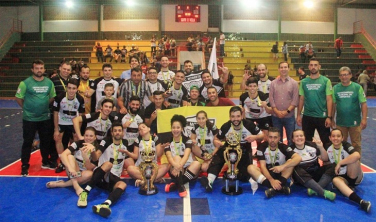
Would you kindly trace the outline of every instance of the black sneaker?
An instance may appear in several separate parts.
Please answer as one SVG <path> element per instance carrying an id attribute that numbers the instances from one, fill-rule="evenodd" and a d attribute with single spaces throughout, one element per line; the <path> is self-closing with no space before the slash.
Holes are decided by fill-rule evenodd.
<path id="1" fill-rule="evenodd" d="M 283 186 L 281 190 L 282 193 L 286 195 L 290 195 L 291 192 L 290 187 L 286 186 Z"/>
<path id="2" fill-rule="evenodd" d="M 57 162 L 50 162 L 49 164 L 51 168 L 52 169 L 56 169 L 58 165 Z"/>
<path id="3" fill-rule="evenodd" d="M 270 189 L 265 190 L 265 194 L 267 198 L 271 198 L 271 197 L 275 196 L 276 192 L 273 188 L 268 188 Z"/>
<path id="4" fill-rule="evenodd" d="M 28 172 L 29 166 L 26 165 L 22 165 L 21 170 L 21 175 L 24 177 L 28 176 L 29 170 Z"/>
<path id="5" fill-rule="evenodd" d="M 60 165 L 56 168 L 55 173 L 60 173 L 64 171 L 65 169 L 65 167 L 61 162 Z"/>
<path id="6" fill-rule="evenodd" d="M 42 163 L 41 168 L 44 169 L 55 170 L 56 166 L 55 167 L 51 166 L 51 163 Z"/>
<path id="7" fill-rule="evenodd" d="M 360 204 L 361 209 L 368 213 L 370 210 L 371 206 L 371 202 L 369 201 L 362 200 Z"/>
<path id="8" fill-rule="evenodd" d="M 204 176 L 201 178 L 201 184 L 205 189 L 207 192 L 212 192 L 212 184 L 210 183 L 209 182 L 208 178 Z"/>

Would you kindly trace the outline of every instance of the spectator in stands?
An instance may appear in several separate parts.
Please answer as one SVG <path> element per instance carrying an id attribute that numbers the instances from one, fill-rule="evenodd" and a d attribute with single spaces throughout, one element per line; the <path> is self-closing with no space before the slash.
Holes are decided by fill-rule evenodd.
<path id="1" fill-rule="evenodd" d="M 78 89 L 78 93 L 84 98 L 85 108 L 85 114 L 87 114 L 91 112 L 91 101 L 90 84 L 91 86 L 94 82 L 93 80 L 89 79 L 90 75 L 90 68 L 86 64 L 80 68 L 80 81 Z"/>
<path id="2" fill-rule="evenodd" d="M 105 50 L 105 52 L 104 61 L 107 62 L 107 58 L 110 58 L 110 63 L 112 62 L 113 56 L 113 50 L 109 44 Z"/>
<path id="3" fill-rule="evenodd" d="M 96 49 L 96 54 L 97 60 L 98 62 L 102 62 L 103 64 L 103 49 L 99 42 L 98 42 L 96 46 L 93 47 Z"/>
<path id="4" fill-rule="evenodd" d="M 310 48 L 314 49 L 312 48 L 314 48 L 311 41 L 309 41 L 305 46 L 306 50 L 308 50 Z"/>
<path id="5" fill-rule="evenodd" d="M 133 56 L 137 56 L 135 57 L 139 58 L 138 53 L 138 48 L 137 50 L 136 46 L 133 45 L 130 51 L 129 52 L 129 63 L 131 63 L 131 59 Z"/>
<path id="6" fill-rule="evenodd" d="M 160 39 L 158 42 L 158 55 L 164 55 L 164 44 L 165 44 L 163 40 L 164 39 Z"/>
<path id="7" fill-rule="evenodd" d="M 230 71 L 228 75 L 228 80 L 226 85 L 225 88 L 227 88 L 229 95 L 230 98 L 232 95 L 233 88 L 234 78 L 234 74 L 233 76 L 232 71 Z"/>
<path id="8" fill-rule="evenodd" d="M 299 82 L 305 78 L 307 77 L 307 75 L 304 70 L 304 67 L 302 66 L 298 68 L 299 80 Z"/>
<path id="9" fill-rule="evenodd" d="M 131 77 L 131 71 L 132 69 L 140 66 L 140 61 L 138 57 L 136 56 L 130 56 L 130 69 L 122 72 L 122 73 L 120 77 L 121 79 L 126 80 L 130 79 Z M 142 77 L 142 79 L 145 79 L 145 75 L 143 72 Z"/>
<path id="10" fill-rule="evenodd" d="M 339 59 L 341 55 L 342 51 L 343 43 L 343 41 L 341 37 L 339 37 L 335 40 L 334 47 L 335 48 L 337 55 L 337 59 Z"/>
<path id="11" fill-rule="evenodd" d="M 172 36 L 170 41 L 171 43 L 171 55 L 172 57 L 176 57 L 176 50 L 177 46 L 176 41 Z"/>
<path id="12" fill-rule="evenodd" d="M 351 82 L 351 72 L 350 68 L 346 67 L 341 67 L 339 71 L 339 77 L 341 82 L 337 84 L 333 87 L 333 112 L 331 116 L 336 116 L 332 123 L 332 128 L 338 128 L 342 132 L 344 141 L 347 141 L 348 135 L 350 135 L 351 142 L 355 149 L 357 149 L 361 154 L 361 131 L 367 127 L 367 116 L 368 110 L 367 105 L 366 98 L 360 85 L 354 82 Z"/>
<path id="13" fill-rule="evenodd" d="M 165 51 L 164 55 L 169 56 L 171 55 L 171 50 L 170 52 L 171 48 L 171 44 L 169 39 L 167 37 L 167 40 L 164 45 L 164 51 Z"/>
<path id="14" fill-rule="evenodd" d="M 208 52 L 211 53 L 211 52 L 213 45 L 214 40 L 213 39 L 211 36 L 208 36 L 208 40 L 206 46 Z"/>
<path id="15" fill-rule="evenodd" d="M 368 86 L 368 82 L 370 82 L 370 76 L 369 78 L 367 70 L 364 70 L 359 76 L 357 80 L 358 82 L 362 87 L 364 91 L 365 96 L 367 96 Z"/>
<path id="16" fill-rule="evenodd" d="M 235 105 L 232 100 L 231 100 L 227 98 L 222 97 L 218 97 L 218 93 L 216 88 L 213 86 L 209 87 L 207 89 L 208 100 L 206 106 L 235 106 Z"/>
<path id="17" fill-rule="evenodd" d="M 284 61 L 288 61 L 287 57 L 288 55 L 288 46 L 286 42 L 284 42 L 282 48 L 282 52 L 284 56 Z"/>
<path id="18" fill-rule="evenodd" d="M 119 47 L 118 45 L 117 48 L 114 52 L 114 54 L 115 62 L 118 63 L 118 61 L 121 61 L 122 53 L 122 52 Z"/>
<path id="19" fill-rule="evenodd" d="M 303 44 L 301 47 L 300 45 L 299 51 L 299 55 L 301 63 L 305 63 L 306 59 L 306 48 Z"/>
<path id="20" fill-rule="evenodd" d="M 304 79 L 300 82 L 299 91 L 300 98 L 299 103 L 297 119 L 297 124 L 302 127 L 308 141 L 311 141 L 314 136 L 315 130 L 317 130 L 319 134 L 321 140 L 325 144 L 329 143 L 330 130 L 332 118 L 332 109 L 333 105 L 332 90 L 332 85 L 330 79 L 320 74 L 320 70 L 321 66 L 317 59 L 311 59 L 309 63 L 310 76 Z M 300 116 L 304 105 L 304 112 L 303 117 Z"/>
<path id="21" fill-rule="evenodd" d="M 157 44 L 156 43 L 156 39 L 155 35 L 153 35 L 150 41 L 151 43 L 151 54 L 153 57 L 156 53 L 156 48 Z"/>
<path id="22" fill-rule="evenodd" d="M 186 46 L 188 51 L 192 51 L 193 50 L 194 40 L 193 35 L 190 35 L 187 40 L 187 42 Z"/>
<path id="23" fill-rule="evenodd" d="M 313 48 L 309 47 L 311 48 L 307 48 L 306 53 L 306 57 L 309 62 L 312 58 L 316 57 L 315 50 L 314 52 Z"/>
<path id="24" fill-rule="evenodd" d="M 140 55 L 139 59 L 140 57 L 140 63 L 143 64 L 141 63 L 149 64 L 150 61 L 149 60 L 146 54 L 146 52 L 141 52 L 139 53 Z M 142 72 L 145 73 L 147 72 Z"/>
<path id="25" fill-rule="evenodd" d="M 121 63 L 126 63 L 126 61 L 127 51 L 126 46 L 122 46 L 124 47 L 121 49 Z"/>
<path id="26" fill-rule="evenodd" d="M 32 145 L 36 132 L 38 132 L 40 136 L 40 148 L 42 159 L 42 168 L 47 169 L 52 169 L 56 168 L 56 159 L 48 159 L 51 152 L 52 124 L 50 117 L 49 105 L 54 99 L 56 95 L 53 83 L 52 81 L 44 77 L 43 74 L 45 71 L 44 62 L 40 60 L 35 60 L 32 64 L 31 70 L 33 75 L 20 82 L 15 97 L 16 97 L 16 101 L 23 111 L 23 143 L 21 153 L 21 176 L 28 176 L 30 164 L 29 163 Z M 53 149 L 55 153 L 57 150 Z"/>
<path id="27" fill-rule="evenodd" d="M 220 56 L 223 56 L 221 57 L 225 56 L 224 45 L 225 47 L 225 36 L 223 32 L 220 32 L 219 45 L 220 43 Z"/>
<path id="28" fill-rule="evenodd" d="M 270 86 L 269 97 L 270 104 L 272 108 L 274 113 L 272 119 L 273 126 L 278 128 L 282 133 L 284 127 L 286 131 L 286 136 L 288 140 L 288 145 L 292 145 L 292 133 L 295 129 L 295 109 L 298 105 L 299 101 L 299 97 L 298 86 L 297 82 L 289 76 L 289 64 L 286 62 L 280 62 L 278 70 L 280 74 L 275 80 L 273 80 Z M 281 138 L 281 142 L 283 142 L 282 137 Z"/>
<path id="29" fill-rule="evenodd" d="M 278 41 L 276 41 L 274 45 L 272 47 L 271 51 L 273 55 L 274 62 L 276 62 L 278 59 L 278 55 L 279 51 L 278 46 Z"/>

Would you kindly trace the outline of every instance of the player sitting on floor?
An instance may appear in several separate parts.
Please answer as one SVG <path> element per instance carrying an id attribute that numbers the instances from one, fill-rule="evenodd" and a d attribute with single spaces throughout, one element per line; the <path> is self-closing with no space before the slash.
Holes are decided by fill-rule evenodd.
<path id="1" fill-rule="evenodd" d="M 52 188 L 73 186 L 75 190 L 77 195 L 78 195 L 84 190 L 78 185 L 87 183 L 91 178 L 93 173 L 93 169 L 96 167 L 91 161 L 91 153 L 97 149 L 99 145 L 96 140 L 96 130 L 92 127 L 86 127 L 84 134 L 84 140 L 80 140 L 72 143 L 61 155 L 61 159 L 63 163 L 66 167 L 67 175 L 69 179 L 68 181 L 59 180 L 57 181 L 51 181 L 46 184 L 46 188 Z"/>
<path id="2" fill-rule="evenodd" d="M 361 209 L 369 213 L 371 206 L 371 202 L 362 199 L 355 193 L 354 188 L 357 184 L 356 182 L 358 178 L 363 177 L 363 173 L 361 169 L 360 162 L 360 158 L 361 156 L 359 150 L 355 149 L 351 144 L 346 141 L 343 141 L 343 136 L 342 132 L 338 129 L 333 129 L 329 137 L 331 144 L 326 148 L 330 162 L 336 164 L 335 171 L 336 176 L 333 179 L 333 184 L 340 190 L 342 194 L 349 198 L 352 201 L 360 205 Z"/>
<path id="3" fill-rule="evenodd" d="M 249 165 L 247 170 L 254 180 L 268 188 L 265 192 L 266 197 L 269 198 L 273 196 L 278 192 L 288 195 L 290 194 L 290 188 L 287 184 L 287 180 L 292 173 L 295 166 L 299 164 L 302 158 L 296 153 L 291 148 L 284 144 L 279 142 L 280 140 L 280 134 L 279 129 L 274 127 L 270 127 L 268 133 L 267 141 L 260 144 L 257 148 L 257 157 L 260 164 L 260 168 L 254 165 Z"/>
<path id="4" fill-rule="evenodd" d="M 169 192 L 177 189 L 180 197 L 185 197 L 187 194 L 184 184 L 196 178 L 200 170 L 201 165 L 198 161 L 194 161 L 191 154 L 192 144 L 192 139 L 185 137 L 182 133 L 186 124 L 186 118 L 181 115 L 174 115 L 171 120 L 171 128 L 172 138 L 168 141 L 171 141 L 165 148 L 164 150 L 171 167 L 169 173 L 174 182 L 165 185 L 165 192 Z"/>

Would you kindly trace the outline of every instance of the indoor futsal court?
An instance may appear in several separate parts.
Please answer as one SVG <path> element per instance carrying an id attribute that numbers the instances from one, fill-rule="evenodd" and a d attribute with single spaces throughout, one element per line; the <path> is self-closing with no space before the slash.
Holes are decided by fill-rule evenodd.
<path id="1" fill-rule="evenodd" d="M 368 214 L 361 210 L 356 205 L 340 194 L 338 190 L 333 190 L 338 194 L 334 202 L 315 196 L 309 198 L 304 187 L 293 185 L 289 196 L 277 195 L 270 199 L 266 199 L 264 192 L 265 188 L 260 186 L 253 196 L 250 183 L 241 183 L 243 194 L 236 196 L 229 196 L 221 193 L 221 189 L 225 182 L 220 178 L 215 181 L 213 193 L 206 193 L 198 181 L 186 185 L 188 193 L 187 197 L 181 199 L 177 192 L 164 193 L 164 184 L 156 184 L 159 190 L 158 194 L 151 196 L 145 196 L 138 194 L 138 189 L 134 185 L 134 180 L 124 178 L 128 186 L 125 193 L 117 203 L 111 206 L 112 212 L 109 218 L 105 219 L 93 213 L 91 207 L 104 201 L 108 195 L 106 191 L 96 188 L 91 191 L 88 200 L 88 207 L 83 209 L 76 207 L 78 197 L 72 188 L 46 189 L 46 182 L 54 180 L 67 180 L 65 173 L 56 174 L 51 170 L 40 169 L 41 163 L 39 149 L 32 154 L 30 172 L 28 177 L 20 177 L 20 171 L 21 165 L 19 160 L 22 141 L 22 128 L 21 110 L 13 100 L 0 100 L 0 127 L 1 131 L 0 144 L 0 188 L 0 221 L 117 221 L 169 221 L 174 222 L 185 221 L 204 222 L 228 221 L 326 221 L 330 222 L 339 221 L 343 222 L 350 221 L 376 221 L 376 211 L 374 205 Z M 368 125 L 362 136 L 362 161 L 365 174 L 362 184 L 355 189 L 359 196 L 376 204 L 376 170 L 374 146 L 376 142 L 376 99 L 368 98 Z"/>

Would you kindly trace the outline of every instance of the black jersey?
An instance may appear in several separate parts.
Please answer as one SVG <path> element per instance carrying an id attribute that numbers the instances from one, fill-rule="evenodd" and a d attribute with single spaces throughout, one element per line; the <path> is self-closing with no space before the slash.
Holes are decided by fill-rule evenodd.
<path id="1" fill-rule="evenodd" d="M 217 138 L 221 140 L 225 140 L 227 134 L 234 131 L 238 134 L 241 133 L 241 142 L 240 142 L 243 149 L 252 149 L 251 144 L 244 140 L 247 136 L 252 135 L 257 135 L 263 132 L 251 121 L 247 120 L 242 120 L 242 124 L 243 124 L 241 132 L 238 131 L 240 130 L 235 130 L 232 125 L 231 121 L 229 121 L 225 123 L 221 126 L 220 130 L 217 135 Z M 227 145 L 227 141 L 226 144 L 224 145 Z"/>
<path id="2" fill-rule="evenodd" d="M 355 152 L 359 152 L 358 150 L 354 148 L 351 144 L 346 141 L 343 141 L 340 149 L 335 149 L 333 145 L 334 144 L 327 144 L 327 146 L 325 148 L 327 151 L 329 159 L 331 163 L 336 163 L 336 164 L 340 161 L 346 158 Z M 339 175 L 345 175 L 347 172 L 347 165 L 342 165 L 339 171 Z"/>
<path id="3" fill-rule="evenodd" d="M 265 160 L 267 169 L 269 169 L 275 166 L 279 166 L 282 165 L 296 153 L 292 150 L 292 148 L 282 143 L 278 143 L 278 148 L 274 151 L 270 149 L 268 142 L 262 142 L 257 148 L 257 156 L 258 160 Z"/>
<path id="4" fill-rule="evenodd" d="M 70 100 L 66 97 L 66 93 L 62 92 L 56 97 L 54 102 L 53 105 L 53 111 L 58 112 L 58 118 L 59 116 L 58 124 L 61 125 L 73 125 L 72 119 L 76 117 L 81 113 L 85 113 L 85 105 L 83 97 L 76 93 L 75 99 L 71 100 Z"/>
<path id="5" fill-rule="evenodd" d="M 292 146 L 293 151 L 301 156 L 302 160 L 299 164 L 299 166 L 306 170 L 308 172 L 312 172 L 316 170 L 320 167 L 318 160 L 318 156 L 321 154 L 319 149 L 315 143 L 310 141 L 306 141 L 303 149 L 297 149 L 294 143 Z"/>

